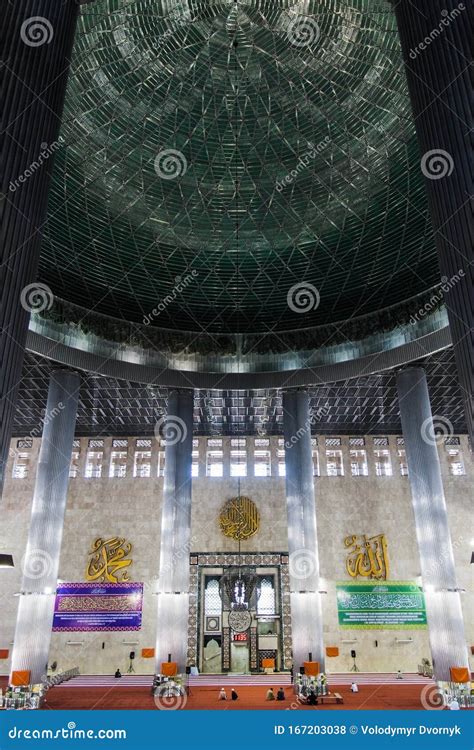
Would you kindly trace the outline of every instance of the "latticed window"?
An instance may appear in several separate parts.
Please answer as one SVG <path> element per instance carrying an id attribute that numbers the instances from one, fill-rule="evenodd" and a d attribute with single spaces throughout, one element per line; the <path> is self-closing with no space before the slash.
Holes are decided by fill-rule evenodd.
<path id="1" fill-rule="evenodd" d="M 149 478 L 151 475 L 152 439 L 137 439 L 135 446 L 133 470 L 133 477 L 140 477 Z"/>
<path id="2" fill-rule="evenodd" d="M 313 476 L 320 476 L 319 458 L 318 443 L 317 438 L 311 438 L 312 452 L 313 472 Z"/>
<path id="3" fill-rule="evenodd" d="M 260 590 L 260 595 L 257 601 L 257 613 L 263 615 L 272 615 L 276 614 L 276 598 L 273 577 L 265 577 L 260 580 L 259 586 Z"/>
<path id="4" fill-rule="evenodd" d="M 342 451 L 340 450 L 326 450 L 327 472 L 327 476 L 343 476 L 344 474 Z"/>
<path id="5" fill-rule="evenodd" d="M 88 449 L 86 456 L 85 475 L 86 478 L 99 478 L 102 476 L 103 448 L 104 444 L 103 440 L 93 439 L 89 440 Z"/>
<path id="6" fill-rule="evenodd" d="M 451 475 L 456 476 L 460 476 L 465 474 L 464 464 L 460 448 L 446 446 L 447 458 L 449 467 L 449 471 Z"/>
<path id="7" fill-rule="evenodd" d="M 389 449 L 385 448 L 385 449 L 374 449 L 376 476 L 392 476 L 392 467 Z"/>
<path id="8" fill-rule="evenodd" d="M 158 466 L 157 470 L 158 472 L 158 476 L 163 477 L 165 472 L 165 441 L 160 439 L 160 445 L 158 453 Z"/>
<path id="9" fill-rule="evenodd" d="M 30 462 L 30 452 L 21 452 L 16 454 L 13 469 L 12 475 L 14 479 L 24 479 L 28 477 Z"/>
<path id="10" fill-rule="evenodd" d="M 112 443 L 113 449 L 111 453 L 111 458 L 109 470 L 109 478 L 122 478 L 126 477 L 128 452 L 128 441 L 121 439 L 114 439 Z"/>
<path id="11" fill-rule="evenodd" d="M 73 447 L 71 455 L 71 460 L 69 472 L 69 478 L 75 478 L 78 476 L 79 472 L 80 448 L 80 440 L 76 439 L 73 442 Z"/>
<path id="12" fill-rule="evenodd" d="M 210 616 L 214 616 L 221 615 L 222 609 L 222 602 L 219 590 L 219 584 L 217 579 L 210 578 L 206 580 L 205 590 L 204 605 L 205 615 Z"/>
<path id="13" fill-rule="evenodd" d="M 192 468 L 191 473 L 192 477 L 199 477 L 199 439 L 193 439 L 192 462 Z"/>
<path id="14" fill-rule="evenodd" d="M 231 439 L 230 462 L 230 475 L 234 477 L 243 476 L 247 476 L 247 443 L 245 438 L 237 438 Z"/>
<path id="15" fill-rule="evenodd" d="M 223 460 L 222 439 L 208 439 L 207 447 L 208 447 L 207 453 L 206 470 L 207 476 L 214 477 L 223 477 Z"/>
<path id="16" fill-rule="evenodd" d="M 367 454 L 365 449 L 359 449 L 357 450 L 350 450 L 351 472 L 352 476 L 368 476 Z"/>
<path id="17" fill-rule="evenodd" d="M 283 477 L 286 475 L 285 449 L 284 448 L 284 439 L 280 438 L 278 440 L 277 458 L 278 464 L 278 476 Z"/>
<path id="18" fill-rule="evenodd" d="M 406 452 L 404 448 L 398 448 L 397 453 L 398 454 L 400 474 L 402 476 L 408 476 L 408 467 L 406 457 Z"/>
<path id="19" fill-rule="evenodd" d="M 268 438 L 255 438 L 254 463 L 254 476 L 271 476 L 271 456 L 269 448 L 270 442 Z"/>

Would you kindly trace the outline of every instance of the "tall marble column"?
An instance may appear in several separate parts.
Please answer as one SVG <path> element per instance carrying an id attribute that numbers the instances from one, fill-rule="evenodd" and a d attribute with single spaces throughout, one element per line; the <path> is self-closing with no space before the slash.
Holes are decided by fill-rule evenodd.
<path id="1" fill-rule="evenodd" d="M 191 482 L 192 460 L 193 396 L 192 390 L 176 390 L 170 392 L 168 400 L 168 413 L 161 426 L 160 432 L 165 440 L 165 465 L 162 512 L 160 564 L 157 594 L 158 603 L 157 609 L 156 673 L 161 672 L 161 663 L 168 660 L 168 655 L 171 654 L 171 660 L 178 663 L 178 672 L 184 672 L 187 661 L 187 641 L 189 598 L 189 557 L 191 538 Z"/>
<path id="2" fill-rule="evenodd" d="M 464 400 L 466 421 L 472 444 L 473 432 L 473 391 L 474 349 L 473 345 L 474 301 L 472 290 L 474 286 L 472 217 L 469 197 L 472 193 L 472 84 L 470 70 L 472 55 L 471 45 L 474 29 L 474 6 L 470 0 L 395 0 L 394 5 L 420 152 L 420 167 L 424 176 L 439 262 L 441 276 L 446 282 L 444 296 L 447 308 L 459 380 Z"/>
<path id="3" fill-rule="evenodd" d="M 420 559 L 422 579 L 425 596 L 430 643 L 435 680 L 450 680 L 450 666 L 465 667 L 469 665 L 460 597 L 457 587 L 454 559 L 436 441 L 433 431 L 432 417 L 425 371 L 421 368 L 414 367 L 401 371 L 397 378 L 397 385 L 401 420 L 406 452 L 412 501 Z"/>
<path id="4" fill-rule="evenodd" d="M 2 491 L 18 385 L 20 381 L 30 310 L 50 303 L 50 290 L 35 286 L 42 234 L 46 213 L 48 192 L 56 149 L 60 146 L 58 137 L 78 11 L 77 0 L 17 0 L 2 4 L 3 75 L 5 82 L 3 98 L 4 145 L 0 210 L 0 242 L 1 254 L 0 277 L 0 497 Z"/>
<path id="5" fill-rule="evenodd" d="M 44 681 L 48 660 L 66 503 L 80 383 L 80 376 L 72 371 L 58 370 L 51 374 L 32 506 L 31 519 L 26 550 L 22 563 L 23 576 L 15 631 L 11 670 L 30 670 L 32 684 Z"/>
<path id="6" fill-rule="evenodd" d="M 323 641 L 323 631 L 321 597 L 319 590 L 319 563 L 311 438 L 311 426 L 308 394 L 303 391 L 288 391 L 283 393 L 283 422 L 285 447 L 287 512 L 291 610 L 293 649 L 293 665 L 296 672 L 311 653 L 313 661 L 319 661 L 322 672 L 325 664 Z"/>

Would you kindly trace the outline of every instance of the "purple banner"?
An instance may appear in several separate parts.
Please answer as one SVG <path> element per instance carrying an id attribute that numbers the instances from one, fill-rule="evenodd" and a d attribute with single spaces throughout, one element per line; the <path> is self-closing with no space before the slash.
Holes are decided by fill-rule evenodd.
<path id="1" fill-rule="evenodd" d="M 111 584 L 83 583 L 58 583 L 53 624 L 53 631 L 122 631 L 140 630 L 142 618 L 143 583 L 128 583 Z"/>

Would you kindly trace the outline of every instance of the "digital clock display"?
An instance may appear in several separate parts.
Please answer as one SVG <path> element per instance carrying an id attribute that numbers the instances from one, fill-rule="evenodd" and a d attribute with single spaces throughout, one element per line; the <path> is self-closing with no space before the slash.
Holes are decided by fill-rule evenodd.
<path id="1" fill-rule="evenodd" d="M 233 635 L 233 641 L 236 642 L 246 642 L 247 640 L 247 632 L 242 632 L 238 633 L 234 632 Z"/>

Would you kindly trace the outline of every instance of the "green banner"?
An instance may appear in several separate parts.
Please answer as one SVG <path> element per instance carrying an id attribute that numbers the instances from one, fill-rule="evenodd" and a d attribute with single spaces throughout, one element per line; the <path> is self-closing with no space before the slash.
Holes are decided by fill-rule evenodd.
<path id="1" fill-rule="evenodd" d="M 360 583 L 356 582 L 337 582 L 336 587 L 339 625 L 344 628 L 383 629 L 399 629 L 425 628 L 427 624 L 424 598 L 421 587 L 411 581 L 397 581 L 369 582 L 365 581 Z"/>

